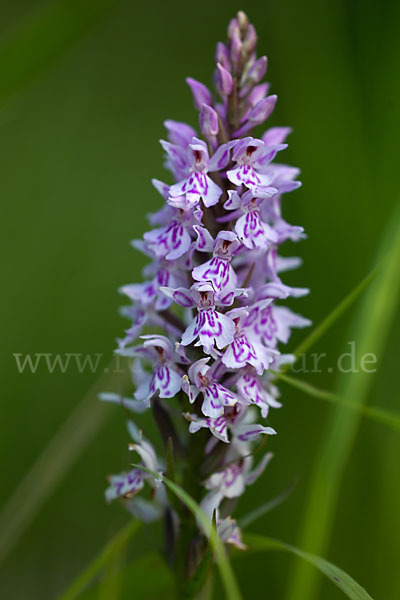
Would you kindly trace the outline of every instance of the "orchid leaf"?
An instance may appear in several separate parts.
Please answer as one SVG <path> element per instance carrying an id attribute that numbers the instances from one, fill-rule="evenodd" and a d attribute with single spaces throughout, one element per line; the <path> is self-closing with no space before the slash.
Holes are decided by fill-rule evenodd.
<path id="1" fill-rule="evenodd" d="M 244 537 L 244 541 L 250 550 L 255 552 L 273 550 L 281 550 L 289 552 L 297 556 L 316 568 L 335 584 L 350 600 L 373 600 L 364 588 L 357 583 L 354 579 L 341 569 L 325 559 L 315 555 L 311 554 L 293 546 L 275 539 L 260 535 L 247 533 Z"/>

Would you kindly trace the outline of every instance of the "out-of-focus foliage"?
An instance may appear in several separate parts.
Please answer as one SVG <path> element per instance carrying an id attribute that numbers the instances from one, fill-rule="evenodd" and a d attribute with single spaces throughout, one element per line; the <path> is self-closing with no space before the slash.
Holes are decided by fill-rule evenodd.
<path id="1" fill-rule="evenodd" d="M 0 7 L 0 182 L 4 215 L 2 221 L 2 399 L 0 447 L 0 509 L 57 430 L 108 365 L 115 339 L 125 325 L 118 315 L 118 285 L 139 279 L 142 259 L 130 249 L 128 240 L 140 236 L 146 225 L 145 214 L 161 205 L 149 178 L 164 176 L 158 140 L 163 134 L 162 121 L 168 117 L 195 123 L 190 94 L 183 81 L 187 74 L 209 83 L 215 43 L 223 37 L 229 15 L 226 5 L 205 0 L 201 6 L 176 2 L 137 3 L 125 1 L 79 2 L 4 0 Z M 400 82 L 400 5 L 393 0 L 341 1 L 330 3 L 313 0 L 262 3 L 250 0 L 242 7 L 256 24 L 261 48 L 268 55 L 271 90 L 280 97 L 271 123 L 294 126 L 285 160 L 302 167 L 303 188 L 288 197 L 285 209 L 288 221 L 304 225 L 310 238 L 296 249 L 305 261 L 302 270 L 291 276 L 292 283 L 312 287 L 312 295 L 295 303 L 298 310 L 318 324 L 369 271 L 380 239 L 398 201 L 397 171 Z M 129 462 L 123 414 L 115 407 L 107 423 L 49 499 L 8 558 L 0 566 L 0 586 L 6 598 L 53 599 L 99 551 L 127 519 L 120 507 L 104 505 L 105 474 Z M 347 571 L 375 597 L 396 600 L 400 594 L 399 556 L 400 520 L 399 434 L 365 418 L 361 423 L 338 486 L 332 533 L 324 556 Z M 249 492 L 237 510 L 237 517 L 283 492 L 296 477 L 299 481 L 288 500 L 257 522 L 257 532 L 298 544 L 315 462 L 332 412 L 330 406 L 287 385 L 282 386 L 284 407 L 273 414 L 273 425 L 280 434 L 272 441 L 275 458 L 264 477 Z M 252 598 L 267 584 L 270 598 L 282 598 L 293 567 L 292 559 L 272 553 L 242 557 L 237 576 L 245 597 Z M 366 404 L 398 410 L 398 371 L 400 322 L 398 314 L 391 319 L 388 343 L 379 350 L 377 368 Z M 301 373 L 297 376 L 321 389 L 336 390 L 338 355 L 348 351 L 354 307 L 311 350 L 328 355 L 319 362 L 319 373 Z M 104 354 L 96 373 L 69 368 L 64 374 L 39 367 L 36 373 L 18 373 L 13 353 L 46 353 Z M 159 528 L 141 528 L 126 560 L 152 552 L 160 536 Z M 325 600 L 341 598 L 341 592 L 324 581 L 318 595 Z M 131 598 L 133 585 L 119 588 L 120 599 Z M 29 490 L 20 497 L 21 505 L 30 502 Z M 96 588 L 82 597 L 99 597 Z M 292 343 L 301 342 L 301 332 Z"/>

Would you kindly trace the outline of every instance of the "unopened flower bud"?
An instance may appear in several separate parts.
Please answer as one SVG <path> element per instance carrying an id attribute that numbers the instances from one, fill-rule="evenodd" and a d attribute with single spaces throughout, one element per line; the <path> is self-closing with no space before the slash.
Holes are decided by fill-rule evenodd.
<path id="1" fill-rule="evenodd" d="M 235 64 L 239 63 L 242 56 L 243 45 L 241 40 L 240 37 L 239 30 L 235 30 L 235 31 L 231 39 L 231 59 L 234 64 Z"/>
<path id="2" fill-rule="evenodd" d="M 250 112 L 248 119 L 253 125 L 257 125 L 263 123 L 270 115 L 273 111 L 277 100 L 277 95 L 271 95 L 257 102 Z"/>
<path id="3" fill-rule="evenodd" d="M 248 104 L 250 108 L 251 108 L 256 105 L 259 101 L 266 97 L 270 84 L 268 83 L 264 83 L 257 85 L 253 88 L 248 97 Z"/>
<path id="4" fill-rule="evenodd" d="M 251 54 L 254 50 L 256 46 L 257 42 L 257 35 L 254 26 L 251 24 L 249 24 L 246 35 L 243 42 L 243 46 L 245 51 L 249 54 Z"/>
<path id="5" fill-rule="evenodd" d="M 235 32 L 240 33 L 238 22 L 236 18 L 232 18 L 228 26 L 227 35 L 228 35 L 228 39 L 232 39 L 233 36 Z"/>
<path id="6" fill-rule="evenodd" d="M 259 83 L 266 73 L 267 67 L 267 57 L 263 56 L 254 62 L 250 68 L 247 74 L 246 79 L 246 84 L 255 84 Z"/>
<path id="7" fill-rule="evenodd" d="M 216 82 L 218 90 L 222 96 L 226 96 L 230 95 L 232 91 L 233 86 L 233 82 L 232 77 L 229 71 L 224 68 L 220 63 L 217 63 L 217 69 L 218 69 L 216 77 Z"/>
<path id="8" fill-rule="evenodd" d="M 247 29 L 249 25 L 249 21 L 247 16 L 243 11 L 239 11 L 237 14 L 237 21 L 241 32 L 246 32 Z"/>
<path id="9" fill-rule="evenodd" d="M 192 78 L 188 77 L 185 82 L 187 83 L 191 89 L 193 96 L 194 104 L 197 109 L 201 110 L 203 104 L 211 104 L 211 94 L 207 87 L 203 84 Z"/>
<path id="10" fill-rule="evenodd" d="M 216 111 L 210 106 L 204 103 L 199 114 L 200 127 L 202 134 L 208 139 L 213 138 L 217 135 L 219 130 L 218 119 L 218 115 Z"/>
<path id="11" fill-rule="evenodd" d="M 226 45 L 221 42 L 219 42 L 218 41 L 216 50 L 215 59 L 216 63 L 220 63 L 223 67 L 229 71 L 231 70 L 231 65 L 229 57 L 229 52 L 226 46 Z"/>

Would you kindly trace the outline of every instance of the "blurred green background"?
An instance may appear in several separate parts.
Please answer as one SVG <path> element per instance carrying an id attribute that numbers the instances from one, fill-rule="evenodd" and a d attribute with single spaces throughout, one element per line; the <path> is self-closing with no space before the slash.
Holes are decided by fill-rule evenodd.
<path id="1" fill-rule="evenodd" d="M 2 225 L 2 399 L 0 439 L 0 512 L 35 460 L 108 365 L 118 335 L 126 324 L 116 313 L 121 300 L 116 291 L 121 284 L 139 280 L 144 259 L 129 247 L 129 240 L 140 236 L 147 226 L 144 214 L 160 206 L 160 198 L 150 184 L 151 177 L 165 178 L 159 142 L 165 117 L 197 124 L 185 78 L 189 75 L 210 84 L 216 41 L 224 39 L 227 22 L 239 8 L 246 11 L 259 33 L 259 53 L 269 55 L 268 79 L 280 99 L 270 124 L 294 127 L 284 161 L 301 167 L 303 188 L 285 198 L 284 214 L 289 222 L 305 226 L 309 239 L 286 252 L 301 255 L 305 266 L 285 280 L 312 288 L 311 296 L 294 302 L 294 308 L 318 324 L 369 271 L 383 232 L 398 205 L 398 142 L 400 131 L 400 4 L 394 0 L 249 2 L 229 6 L 205 0 L 200 4 L 103 0 L 63 1 L 2 0 L 0 7 L 0 175 L 3 212 Z M 104 505 L 105 475 L 129 464 L 124 414 L 109 406 L 105 422 L 47 499 L 0 566 L 0 590 L 3 598 L 54 599 L 128 518 L 119 505 Z M 333 513 L 333 529 L 323 554 L 351 574 L 377 599 L 400 599 L 400 436 L 381 425 L 362 419 L 354 445 L 350 446 Z M 296 489 L 284 504 L 255 524 L 254 530 L 298 544 L 315 463 L 330 427 L 334 408 L 282 384 L 284 408 L 270 417 L 279 434 L 270 444 L 276 456 L 262 480 L 247 492 L 236 513 L 240 515 L 280 492 L 298 477 Z M 284 598 L 293 574 L 294 560 L 279 553 L 244 557 L 234 567 L 246 597 Z M 399 319 L 390 321 L 390 335 L 378 358 L 378 368 L 367 401 L 396 410 L 399 398 Z M 18 373 L 13 353 L 47 353 L 104 354 L 97 373 L 79 373 L 75 367 L 50 374 L 42 365 L 35 373 Z M 349 328 L 358 306 L 354 306 L 312 350 L 328 354 L 320 373 L 299 375 L 319 387 L 334 390 L 339 374 L 328 370 L 352 338 Z M 28 509 L 47 475 L 43 466 L 37 479 L 18 493 L 10 514 Z M 324 580 L 315 597 L 327 600 L 343 597 L 340 591 Z M 158 536 L 146 530 L 132 543 L 137 556 Z M 66 436 L 61 447 L 65 450 L 73 440 Z M 58 458 L 55 452 L 51 468 L 57 470 Z M 295 334 L 291 350 L 304 334 Z M 121 591 L 121 599 L 138 597 Z M 92 394 L 93 412 L 97 415 L 97 402 Z"/>

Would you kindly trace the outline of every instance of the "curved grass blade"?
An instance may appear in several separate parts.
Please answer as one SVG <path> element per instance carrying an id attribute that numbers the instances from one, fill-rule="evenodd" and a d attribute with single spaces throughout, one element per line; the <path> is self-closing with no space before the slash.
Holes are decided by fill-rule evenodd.
<path id="1" fill-rule="evenodd" d="M 325 390 L 321 390 L 309 383 L 289 376 L 284 374 L 277 373 L 277 378 L 299 390 L 311 396 L 331 403 L 340 405 L 352 410 L 358 411 L 364 416 L 370 419 L 383 424 L 389 427 L 398 433 L 400 432 L 400 414 L 381 407 L 360 405 L 351 401 L 351 399 L 347 399 L 336 394 Z"/>
<path id="2" fill-rule="evenodd" d="M 244 534 L 244 540 L 250 551 L 280 550 L 289 552 L 299 557 L 317 569 L 335 584 L 351 600 L 373 600 L 366 590 L 357 583 L 354 579 L 341 569 L 328 561 L 318 556 L 311 554 L 293 546 L 272 538 L 255 534 Z"/>
<path id="3" fill-rule="evenodd" d="M 139 528 L 141 523 L 138 521 L 132 520 L 112 539 L 100 553 L 73 582 L 70 586 L 59 598 L 59 600 L 73 600 L 78 597 L 81 593 L 90 583 L 99 572 L 112 560 L 114 556 L 118 555 Z"/>
<path id="4" fill-rule="evenodd" d="M 0 106 L 9 97 L 20 90 L 48 65 L 72 45 L 95 23 L 104 16 L 107 12 L 118 0 L 62 0 L 58 2 L 49 2 L 46 7 L 33 13 L 13 32 L 4 39 L 0 46 Z"/>
<path id="5" fill-rule="evenodd" d="M 244 528 L 248 526 L 260 518 L 280 505 L 289 497 L 293 490 L 296 484 L 295 480 L 291 485 L 280 494 L 255 509 L 244 516 L 238 520 L 238 524 L 240 528 Z"/>
<path id="6" fill-rule="evenodd" d="M 0 512 L 0 564 L 18 542 L 45 503 L 79 457 L 89 445 L 105 424 L 110 414 L 110 406 L 97 401 L 98 394 L 106 388 L 117 389 L 123 392 L 131 380 L 131 375 L 129 369 L 125 369 L 123 373 L 116 371 L 113 375 L 114 363 L 109 368 L 110 374 L 101 376 L 63 423 L 32 466 Z M 29 498 L 29 502 L 21 502 L 21 498 Z"/>
<path id="7" fill-rule="evenodd" d="M 346 311 L 358 298 L 361 294 L 370 284 L 375 279 L 380 269 L 379 265 L 373 269 L 373 271 L 362 280 L 339 304 L 305 339 L 295 350 L 293 353 L 297 359 L 303 354 L 323 336 L 328 330 Z M 286 368 L 290 368 L 289 364 Z M 285 367 L 282 371 L 286 371 Z"/>
<path id="8" fill-rule="evenodd" d="M 306 502 L 306 509 L 299 537 L 299 546 L 309 549 L 318 554 L 324 554 L 329 544 L 342 477 L 355 440 L 361 416 L 361 411 L 351 410 L 341 405 L 336 405 L 333 409 L 320 451 L 316 453 L 317 457 Z M 382 243 L 378 258 L 382 265 L 361 306 L 352 329 L 351 338 L 357 341 L 357 361 L 361 356 L 372 352 L 377 356 L 381 355 L 399 302 L 400 290 L 400 209 L 392 218 Z M 297 562 L 290 583 L 288 596 L 289 600 L 313 600 L 317 597 L 318 579 L 317 573 L 306 564 Z M 365 402 L 373 380 L 373 374 L 361 370 L 356 373 L 341 374 L 338 384 L 338 396 L 352 399 L 353 404 L 361 407 Z"/>
<path id="9" fill-rule="evenodd" d="M 131 466 L 134 466 L 150 474 L 156 479 L 161 480 L 186 506 L 198 520 L 206 534 L 209 538 L 215 554 L 217 564 L 225 591 L 228 600 L 241 600 L 241 594 L 225 550 L 224 544 L 220 541 L 215 528 L 204 512 L 195 500 L 184 490 L 178 485 L 159 473 L 149 470 L 142 465 L 135 464 Z"/>

